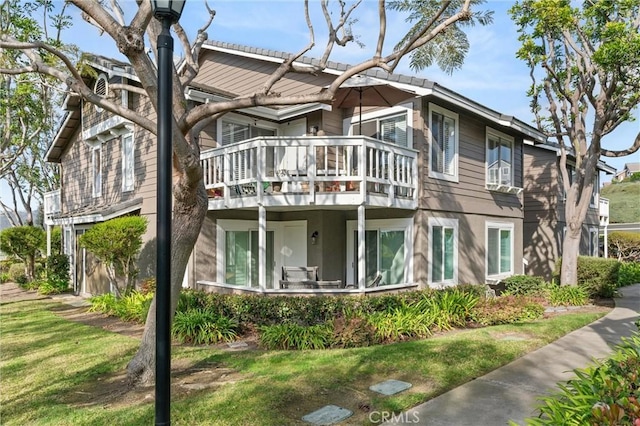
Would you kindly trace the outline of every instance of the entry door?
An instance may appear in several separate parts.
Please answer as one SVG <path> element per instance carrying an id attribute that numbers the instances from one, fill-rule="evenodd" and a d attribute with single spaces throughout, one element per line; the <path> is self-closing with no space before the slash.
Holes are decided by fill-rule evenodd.
<path id="1" fill-rule="evenodd" d="M 307 266 L 306 224 L 301 223 L 299 224 L 284 224 L 282 233 L 283 237 L 283 243 L 280 250 L 282 266 Z"/>

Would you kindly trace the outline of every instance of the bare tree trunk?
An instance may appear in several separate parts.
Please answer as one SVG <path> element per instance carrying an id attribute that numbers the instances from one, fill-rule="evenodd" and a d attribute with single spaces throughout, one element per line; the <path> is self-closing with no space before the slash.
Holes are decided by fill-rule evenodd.
<path id="1" fill-rule="evenodd" d="M 579 253 L 579 249 L 581 237 L 581 232 L 582 222 L 578 223 L 574 222 L 569 224 L 568 224 L 566 233 L 563 240 L 561 272 L 560 281 L 562 285 L 577 285 L 577 262 Z"/>
<path id="2" fill-rule="evenodd" d="M 174 192 L 175 198 L 172 223 L 172 231 L 173 237 L 171 255 L 172 259 L 171 282 L 171 324 L 176 310 L 182 286 L 182 282 L 188 261 L 200 232 L 207 210 L 207 197 L 203 182 L 200 181 L 199 186 L 190 190 L 183 188 L 183 193 Z M 136 354 L 127 366 L 127 375 L 130 383 L 147 386 L 153 384 L 155 380 L 156 326 L 156 298 L 154 297 L 145 323 L 145 327 L 140 346 Z"/>

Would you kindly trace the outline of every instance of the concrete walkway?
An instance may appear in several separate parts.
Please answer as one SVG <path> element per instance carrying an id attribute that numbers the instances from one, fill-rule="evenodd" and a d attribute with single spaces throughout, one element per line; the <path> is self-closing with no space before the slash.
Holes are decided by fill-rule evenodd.
<path id="1" fill-rule="evenodd" d="M 391 425 L 474 426 L 495 426 L 508 425 L 511 420 L 523 425 L 525 418 L 537 416 L 536 407 L 540 404 L 539 397 L 557 391 L 556 383 L 574 378 L 573 370 L 577 368 L 585 368 L 593 363 L 594 358 L 605 358 L 612 352 L 613 346 L 619 343 L 622 337 L 628 337 L 637 329 L 633 322 L 639 318 L 640 304 L 640 284 L 619 289 L 622 296 L 615 300 L 616 306 L 609 314 L 595 322 L 571 333 L 548 345 L 526 355 L 509 364 L 424 403 L 396 417 L 395 421 L 386 424 Z"/>

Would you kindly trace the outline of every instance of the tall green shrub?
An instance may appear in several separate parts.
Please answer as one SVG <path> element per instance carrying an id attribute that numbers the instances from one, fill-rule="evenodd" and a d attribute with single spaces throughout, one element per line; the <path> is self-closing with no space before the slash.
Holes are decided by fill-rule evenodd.
<path id="1" fill-rule="evenodd" d="M 142 245 L 142 235 L 146 232 L 147 224 L 147 219 L 139 216 L 127 216 L 113 219 L 97 224 L 82 235 L 79 240 L 81 246 L 85 247 L 104 263 L 110 283 L 118 298 L 128 294 L 134 289 L 135 281 L 138 272 L 136 261 Z"/>
<path id="2" fill-rule="evenodd" d="M 619 270 L 617 286 L 619 287 L 631 285 L 640 283 L 640 262 L 622 262 L 620 265 Z"/>
<path id="3" fill-rule="evenodd" d="M 46 239 L 45 231 L 41 228 L 32 226 L 21 226 L 17 227 L 8 228 L 0 232 L 0 250 L 7 254 L 16 256 L 25 263 L 25 273 L 28 281 L 32 281 L 35 277 L 35 258 L 40 255 L 44 246 Z"/>
<path id="4" fill-rule="evenodd" d="M 591 298 L 603 297 L 608 298 L 613 296 L 617 287 L 620 264 L 617 260 L 584 256 L 578 257 L 578 285 L 585 288 Z M 561 259 L 557 262 L 556 269 L 556 274 L 560 272 L 561 263 Z"/>

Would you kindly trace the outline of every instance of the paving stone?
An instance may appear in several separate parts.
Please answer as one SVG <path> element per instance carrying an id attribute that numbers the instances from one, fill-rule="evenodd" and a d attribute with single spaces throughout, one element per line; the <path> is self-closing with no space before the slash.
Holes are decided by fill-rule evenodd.
<path id="1" fill-rule="evenodd" d="M 318 410 L 315 411 L 302 417 L 302 420 L 315 425 L 331 425 L 341 421 L 351 416 L 353 412 L 347 409 L 334 405 L 327 405 Z"/>
<path id="2" fill-rule="evenodd" d="M 369 387 L 370 390 L 380 393 L 384 395 L 392 395 L 403 391 L 410 388 L 412 384 L 406 382 L 395 380 L 388 380 Z"/>

